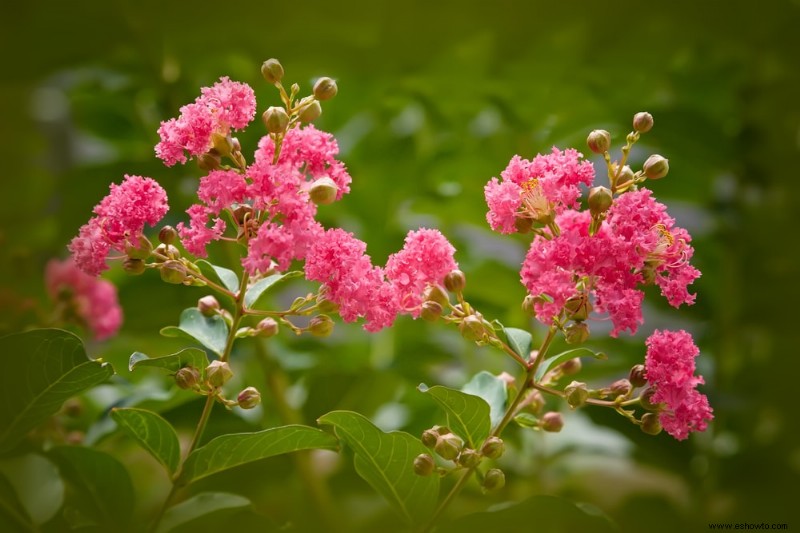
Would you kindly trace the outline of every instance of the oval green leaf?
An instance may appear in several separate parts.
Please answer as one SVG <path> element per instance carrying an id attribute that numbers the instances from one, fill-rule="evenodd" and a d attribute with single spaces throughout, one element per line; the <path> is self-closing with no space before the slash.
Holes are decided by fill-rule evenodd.
<path id="1" fill-rule="evenodd" d="M 251 505 L 251 501 L 242 496 L 234 494 L 217 492 L 204 492 L 196 495 L 168 509 L 165 513 L 157 529 L 157 533 L 164 533 L 172 531 L 179 526 L 186 525 L 202 517 L 207 517 L 212 514 L 231 512 Z M 204 530 L 201 523 L 196 531 Z"/>
<path id="2" fill-rule="evenodd" d="M 217 315 L 210 317 L 206 317 L 196 308 L 187 308 L 181 314 L 178 326 L 168 326 L 161 329 L 160 333 L 165 336 L 170 337 L 182 336 L 194 340 L 218 355 L 222 357 L 227 341 L 228 327 L 223 318 Z"/>
<path id="3" fill-rule="evenodd" d="M 230 291 L 235 294 L 238 293 L 240 283 L 238 277 L 235 272 L 229 269 L 215 265 L 205 260 L 201 259 L 194 262 L 202 273 L 202 274 L 212 281 L 221 285 Z"/>
<path id="4" fill-rule="evenodd" d="M 586 356 L 591 356 L 599 360 L 604 360 L 608 358 L 604 353 L 596 352 L 587 348 L 577 348 L 575 349 L 567 350 L 544 360 L 537 369 L 534 379 L 538 383 L 546 373 L 558 365 L 565 362 L 570 359 L 577 357 L 582 353 Z"/>
<path id="5" fill-rule="evenodd" d="M 506 336 L 509 347 L 525 361 L 529 361 L 532 343 L 532 335 L 527 331 L 516 328 L 509 328 L 503 327 L 503 330 Z"/>
<path id="6" fill-rule="evenodd" d="M 209 365 L 208 357 L 203 350 L 195 348 L 188 348 L 173 354 L 160 357 L 152 358 L 140 352 L 134 352 L 129 359 L 129 370 L 132 371 L 139 367 L 151 367 L 160 368 L 168 371 L 173 374 L 184 367 L 190 366 L 202 371 Z"/>
<path id="7" fill-rule="evenodd" d="M 65 400 L 107 380 L 115 372 L 110 364 L 88 359 L 81 340 L 71 332 L 55 329 L 41 329 L 7 336 L 0 339 L 0 403 L 0 452 L 8 451 L 22 439 L 27 432 L 58 411 Z"/>
<path id="8" fill-rule="evenodd" d="M 481 398 L 487 403 L 490 409 L 489 416 L 492 428 L 496 427 L 504 417 L 505 413 L 507 398 L 508 394 L 506 384 L 502 379 L 486 371 L 481 371 L 462 387 L 462 392 Z"/>
<path id="9" fill-rule="evenodd" d="M 283 454 L 302 450 L 319 449 L 338 450 L 338 442 L 332 435 L 315 428 L 299 425 L 288 425 L 258 432 L 223 435 L 212 440 L 207 444 L 191 453 L 186 460 L 178 483 L 187 484 L 225 470 L 251 462 Z"/>
<path id="10" fill-rule="evenodd" d="M 247 289 L 244 300 L 245 307 L 251 309 L 261 309 L 262 305 L 266 304 L 266 295 L 270 289 L 274 287 L 275 285 L 294 278 L 302 277 L 303 273 L 299 271 L 291 271 L 284 274 L 274 274 L 266 277 L 260 280 Z"/>
<path id="11" fill-rule="evenodd" d="M 490 407 L 482 398 L 456 390 L 441 386 L 428 387 L 422 384 L 417 389 L 431 396 L 447 413 L 448 426 L 464 439 L 467 445 L 474 449 L 484 441 L 489 435 L 491 430 Z"/>
<path id="12" fill-rule="evenodd" d="M 147 410 L 132 408 L 116 408 L 111 410 L 111 417 L 147 451 L 167 469 L 170 475 L 174 474 L 178 467 L 180 459 L 180 446 L 177 434 L 171 425 L 159 415 Z"/>
<path id="13" fill-rule="evenodd" d="M 336 435 L 353 450 L 355 456 L 354 461 L 356 472 L 387 500 L 406 522 L 412 524 L 423 523 L 433 512 L 437 503 L 439 488 L 439 477 L 435 475 L 424 477 L 415 474 L 413 468 L 414 458 L 421 454 L 430 452 L 418 439 L 404 432 L 383 432 L 362 415 L 348 411 L 333 411 L 319 418 L 317 423 L 333 426 Z"/>

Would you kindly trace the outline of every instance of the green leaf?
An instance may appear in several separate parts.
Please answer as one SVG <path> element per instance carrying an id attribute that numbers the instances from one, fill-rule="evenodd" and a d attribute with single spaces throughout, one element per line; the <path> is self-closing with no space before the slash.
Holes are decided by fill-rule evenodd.
<path id="1" fill-rule="evenodd" d="M 527 428 L 539 428 L 539 419 L 531 413 L 523 412 L 516 415 L 513 419 L 515 423 L 522 427 Z"/>
<path id="2" fill-rule="evenodd" d="M 407 523 L 421 523 L 431 515 L 437 503 L 439 488 L 439 477 L 435 475 L 425 477 L 414 474 L 413 461 L 416 456 L 430 451 L 417 439 L 404 432 L 385 433 L 360 414 L 348 411 L 334 411 L 324 415 L 318 419 L 318 423 L 333 426 L 336 435 L 354 451 L 356 472 L 384 497 L 403 518 Z"/>
<path id="3" fill-rule="evenodd" d="M 483 512 L 468 514 L 440 528 L 441 533 L 482 533 L 488 531 L 496 532 L 517 531 L 520 524 L 535 522 L 535 531 L 549 532 L 556 531 L 590 531 L 594 533 L 616 533 L 620 530 L 604 515 L 592 507 L 585 505 L 577 505 L 565 499 L 546 495 L 539 495 L 530 497 L 519 503 L 491 512 Z"/>
<path id="4" fill-rule="evenodd" d="M 138 352 L 134 352 L 129 359 L 129 370 L 132 371 L 139 367 L 152 367 L 165 369 L 171 373 L 174 373 L 184 367 L 190 366 L 196 368 L 202 372 L 209 364 L 208 358 L 204 350 L 194 348 L 188 348 L 173 354 L 155 358 L 151 358 L 145 354 Z"/>
<path id="5" fill-rule="evenodd" d="M 288 425 L 258 432 L 223 435 L 212 440 L 207 444 L 191 453 L 185 462 L 179 481 L 184 484 L 190 483 L 218 472 L 258 460 L 301 450 L 314 449 L 338 450 L 338 442 L 332 435 L 315 428 L 299 425 Z"/>
<path id="6" fill-rule="evenodd" d="M 506 383 L 498 377 L 486 371 L 482 371 L 477 374 L 466 384 L 461 388 L 462 392 L 481 398 L 490 406 L 490 412 L 491 428 L 496 427 L 504 417 L 505 413 L 507 398 L 507 392 Z"/>
<path id="7" fill-rule="evenodd" d="M 229 269 L 215 265 L 205 260 L 201 259 L 194 262 L 205 277 L 223 286 L 234 294 L 238 293 L 240 282 L 235 272 Z"/>
<path id="8" fill-rule="evenodd" d="M 170 474 L 174 474 L 178 467 L 180 459 L 180 446 L 177 434 L 171 425 L 159 415 L 147 410 L 132 408 L 116 408 L 111 410 L 111 417 L 160 463 L 165 466 Z"/>
<path id="9" fill-rule="evenodd" d="M 247 289 L 244 300 L 245 307 L 251 309 L 260 309 L 260 306 L 265 304 L 266 297 L 265 296 L 269 290 L 277 284 L 295 278 L 304 276 L 301 271 L 291 271 L 284 274 L 274 274 L 266 277 L 260 280 Z"/>
<path id="10" fill-rule="evenodd" d="M 179 526 L 186 525 L 202 517 L 207 517 L 212 514 L 234 511 L 251 505 L 251 501 L 242 496 L 234 494 L 217 492 L 204 492 L 196 495 L 168 509 L 165 513 L 157 529 L 157 533 L 165 533 L 173 530 Z M 205 530 L 200 527 L 194 530 Z"/>
<path id="11" fill-rule="evenodd" d="M 34 531 L 35 527 L 34 523 L 19 499 L 13 487 L 4 475 L 0 474 L 0 530 L 5 531 L 15 531 L 20 529 L 27 531 Z"/>
<path id="12" fill-rule="evenodd" d="M 61 478 L 57 466 L 41 455 L 30 453 L 24 455 L 0 461 L 0 472 L 7 480 L 22 508 L 15 509 L 20 515 L 25 514 L 37 525 L 44 524 L 54 517 L 63 504 L 64 498 L 64 483 Z M 4 495 L 2 499 L 5 500 L 8 487 L 4 487 L 3 491 Z"/>
<path id="13" fill-rule="evenodd" d="M 585 352 L 586 356 L 593 356 L 595 359 L 604 360 L 608 357 L 603 353 L 599 352 L 595 352 L 587 348 L 578 348 L 565 351 L 544 360 L 537 369 L 535 376 L 535 382 L 539 382 L 546 373 L 558 365 L 577 356 L 580 352 Z"/>
<path id="14" fill-rule="evenodd" d="M 503 330 L 506 336 L 508 344 L 516 354 L 520 356 L 524 361 L 529 361 L 532 343 L 532 335 L 527 331 L 516 328 L 509 328 L 503 327 Z"/>
<path id="15" fill-rule="evenodd" d="M 162 328 L 160 332 L 163 336 L 172 337 L 184 336 L 196 341 L 221 357 L 227 343 L 228 327 L 223 318 L 218 315 L 206 317 L 196 308 L 187 308 L 181 314 L 178 326 L 170 326 Z"/>
<path id="16" fill-rule="evenodd" d="M 7 336 L 0 339 L 0 440 L 0 452 L 8 451 L 22 439 L 26 433 L 58 411 L 65 400 L 108 379 L 114 372 L 110 364 L 88 359 L 81 340 L 72 333 L 56 329 L 42 329 Z"/>
<path id="17" fill-rule="evenodd" d="M 464 439 L 469 447 L 474 448 L 482 443 L 491 432 L 490 407 L 482 398 L 456 390 L 441 386 L 436 386 L 429 388 L 422 383 L 418 388 L 421 392 L 428 394 L 435 399 L 447 413 L 448 425 L 460 436 Z"/>
<path id="18" fill-rule="evenodd" d="M 49 455 L 54 458 L 61 468 L 62 475 L 84 497 L 75 500 L 83 507 L 83 512 L 95 518 L 99 523 L 118 528 L 120 524 L 129 523 L 134 507 L 134 489 L 129 473 L 119 461 L 109 454 L 90 448 L 71 446 L 59 446 L 50 450 Z"/>

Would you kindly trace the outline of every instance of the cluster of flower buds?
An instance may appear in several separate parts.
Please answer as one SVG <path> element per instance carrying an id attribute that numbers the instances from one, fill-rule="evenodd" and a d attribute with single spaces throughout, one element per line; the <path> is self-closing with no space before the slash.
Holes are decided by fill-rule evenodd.
<path id="1" fill-rule="evenodd" d="M 184 366 L 175 373 L 174 378 L 176 384 L 180 389 L 191 390 L 202 395 L 212 395 L 228 408 L 238 405 L 241 409 L 252 409 L 261 403 L 261 396 L 258 390 L 253 387 L 247 387 L 238 394 L 236 400 L 229 400 L 224 397 L 221 389 L 235 375 L 227 362 L 215 360 L 202 371 L 192 366 Z"/>

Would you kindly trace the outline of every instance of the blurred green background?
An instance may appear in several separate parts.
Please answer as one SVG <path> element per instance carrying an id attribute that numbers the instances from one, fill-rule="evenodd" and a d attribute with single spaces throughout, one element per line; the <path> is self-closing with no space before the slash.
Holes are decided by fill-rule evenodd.
<path id="1" fill-rule="evenodd" d="M 200 171 L 192 164 L 167 169 L 153 156 L 157 126 L 223 74 L 254 86 L 261 110 L 278 103 L 277 92 L 259 77 L 260 62 L 275 56 L 306 93 L 315 77 L 327 74 L 339 81 L 339 95 L 326 105 L 317 126 L 336 135 L 353 179 L 352 193 L 337 205 L 320 210 L 324 225 L 341 225 L 365 240 L 376 263 L 398 249 L 408 228 L 438 226 L 458 248 L 457 258 L 468 277 L 468 297 L 488 316 L 524 328 L 518 272 L 526 241 L 492 234 L 484 220 L 483 185 L 517 153 L 528 158 L 553 146 L 583 148 L 588 131 L 606 128 L 619 148 L 635 111 L 648 110 L 656 123 L 631 154 L 635 165 L 656 151 L 670 159 L 671 174 L 651 188 L 695 238 L 695 264 L 702 270 L 696 306 L 676 311 L 652 298 L 640 335 L 615 342 L 592 341 L 613 356 L 604 365 L 588 365 L 588 376 L 612 380 L 644 356 L 643 339 L 656 327 L 682 327 L 692 331 L 703 353 L 698 363 L 717 419 L 709 431 L 679 444 L 668 436 L 646 437 L 613 413 L 585 410 L 568 420 L 563 435 L 511 435 L 536 453 L 510 456 L 502 463 L 510 482 L 501 494 L 484 498 L 473 486 L 453 507 L 453 516 L 532 494 L 555 494 L 599 506 L 627 531 L 704 530 L 709 521 L 782 522 L 800 528 L 795 501 L 800 473 L 800 443 L 794 415 L 798 369 L 795 208 L 800 132 L 800 5 L 797 1 L 625 3 L 533 2 L 302 2 L 116 2 L 20 2 L 0 22 L 4 66 L 0 71 L 0 144 L 5 159 L 0 189 L 0 331 L 14 331 L 33 324 L 47 304 L 41 282 L 45 261 L 59 255 L 109 186 L 127 173 L 155 177 L 170 193 L 170 224 L 182 221 Z M 332 408 L 357 409 L 387 428 L 418 432 L 439 420 L 440 413 L 413 389 L 420 381 L 460 386 L 477 370 L 514 370 L 498 354 L 465 345 L 455 332 L 404 319 L 394 330 L 371 337 L 356 327 L 341 327 L 323 343 L 283 337 L 269 346 L 286 371 L 289 398 L 308 424 Z M 152 276 L 128 278 L 115 269 L 108 276 L 118 282 L 127 320 L 118 340 L 88 348 L 114 362 L 124 380 L 134 380 L 124 365 L 129 352 L 169 353 L 156 332 L 204 294 L 200 290 L 166 287 Z M 213 484 L 246 494 L 277 523 L 303 513 L 299 491 L 284 489 L 291 462 L 275 460 L 265 466 L 215 478 Z M 366 529 L 387 510 L 345 461 L 327 467 L 340 509 L 354 514 Z M 209 434 L 278 423 L 268 401 L 263 420 L 242 420 L 218 411 Z M 147 492 L 155 482 L 146 469 L 135 478 L 145 512 L 163 494 Z M 200 406 L 191 403 L 164 412 L 173 422 L 191 428 Z M 263 132 L 256 122 L 240 139 L 247 155 Z M 124 437 L 97 438 L 100 449 L 122 449 Z M 242 351 L 241 368 L 255 369 L 247 383 L 259 385 L 259 371 Z M 282 297 L 290 299 L 305 289 L 296 284 Z"/>

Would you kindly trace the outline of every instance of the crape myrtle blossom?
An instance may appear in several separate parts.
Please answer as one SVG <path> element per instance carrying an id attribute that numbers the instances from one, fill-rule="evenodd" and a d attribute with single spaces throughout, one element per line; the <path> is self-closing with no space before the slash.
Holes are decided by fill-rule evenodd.
<path id="1" fill-rule="evenodd" d="M 101 272 L 107 269 L 106 258 L 112 249 L 124 253 L 129 247 L 138 248 L 145 224 L 154 226 L 163 218 L 168 209 L 166 192 L 157 182 L 150 178 L 126 175 L 124 181 L 119 185 L 111 184 L 109 193 L 94 209 L 95 216 L 86 224 L 80 228 L 79 233 L 70 243 L 69 248 L 78 267 L 88 274 L 96 276 Z"/>
<path id="2" fill-rule="evenodd" d="M 696 390 L 697 385 L 705 384 L 703 377 L 695 374 L 695 359 L 700 351 L 694 343 L 690 334 L 685 331 L 656 330 L 646 341 L 647 350 L 645 362 L 646 378 L 655 391 L 650 399 L 651 403 L 664 405 L 658 417 L 662 427 L 671 435 L 679 440 L 685 440 L 691 431 L 704 431 L 707 427 L 707 422 L 713 419 L 713 412 L 706 396 Z"/>
<path id="3" fill-rule="evenodd" d="M 86 273 L 71 258 L 63 261 L 52 260 L 47 264 L 45 272 L 45 285 L 50 298 L 55 302 L 61 304 L 60 309 L 63 318 L 68 320 L 72 319 L 89 329 L 96 340 L 103 340 L 116 334 L 122 324 L 122 311 L 119 305 L 115 286 L 108 281 L 96 278 Z"/>

